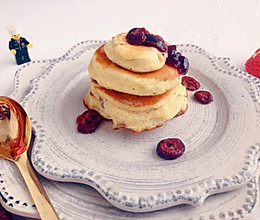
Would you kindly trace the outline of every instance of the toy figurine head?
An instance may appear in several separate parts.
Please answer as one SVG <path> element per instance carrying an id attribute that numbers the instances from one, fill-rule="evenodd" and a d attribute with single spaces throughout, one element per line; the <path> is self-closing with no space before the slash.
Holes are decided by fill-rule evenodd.
<path id="1" fill-rule="evenodd" d="M 19 27 L 13 26 L 8 26 L 7 29 L 9 33 L 14 40 L 19 40 L 21 36 L 21 29 Z"/>
<path id="2" fill-rule="evenodd" d="M 11 37 L 15 40 L 19 40 L 21 36 L 21 34 L 16 34 L 18 35 L 11 35 Z"/>

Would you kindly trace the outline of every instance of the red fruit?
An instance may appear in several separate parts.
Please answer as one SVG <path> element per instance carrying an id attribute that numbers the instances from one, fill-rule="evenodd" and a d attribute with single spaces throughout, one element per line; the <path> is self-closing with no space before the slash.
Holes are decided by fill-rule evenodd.
<path id="1" fill-rule="evenodd" d="M 208 104 L 213 101 L 213 98 L 210 92 L 206 91 L 199 91 L 195 93 L 194 96 L 196 99 L 197 100 L 201 103 L 204 104 Z"/>
<path id="2" fill-rule="evenodd" d="M 188 72 L 189 68 L 189 61 L 186 57 L 182 56 L 180 52 L 176 52 L 175 50 L 172 50 L 171 54 L 168 54 L 168 59 L 167 57 L 166 64 L 168 64 L 170 66 L 174 67 L 178 70 L 179 74 L 185 75 Z"/>
<path id="3" fill-rule="evenodd" d="M 159 142 L 157 146 L 156 153 L 161 157 L 168 160 L 172 160 L 177 158 L 181 156 L 185 151 L 185 146 L 181 140 L 177 138 L 167 138 L 169 139 L 164 139 Z"/>
<path id="4" fill-rule="evenodd" d="M 135 28 L 131 29 L 128 33 L 126 37 L 128 43 L 134 45 L 138 45 L 142 43 L 146 40 L 147 36 L 150 33 L 144 28 Z"/>
<path id="5" fill-rule="evenodd" d="M 177 48 L 176 49 L 176 45 L 168 45 L 168 56 L 170 56 L 174 50 L 175 52 Z"/>
<path id="6" fill-rule="evenodd" d="M 168 51 L 168 47 L 162 37 L 158 35 L 154 35 L 149 33 L 145 28 L 133 28 L 127 33 L 126 38 L 128 43 L 134 45 L 141 45 L 154 47 L 158 49 L 158 50 L 162 52 L 166 52 Z"/>
<path id="7" fill-rule="evenodd" d="M 188 91 L 189 90 L 194 91 L 200 88 L 200 83 L 193 78 L 194 77 L 184 76 L 182 79 L 182 85 L 184 85 Z"/>
<path id="8" fill-rule="evenodd" d="M 260 78 L 260 48 L 246 61 L 245 66 L 247 72 L 255 76 Z"/>
<path id="9" fill-rule="evenodd" d="M 168 52 L 168 47 L 162 37 L 158 35 L 148 34 L 146 37 L 146 39 L 143 43 L 142 41 L 142 45 L 154 47 L 158 49 L 159 51 L 164 52 Z"/>
<path id="10" fill-rule="evenodd" d="M 77 126 L 78 131 L 85 134 L 89 134 L 95 132 L 95 131 L 99 126 L 102 120 L 102 118 L 98 112 L 94 110 L 88 110 L 84 112 L 84 113 L 77 117 L 76 123 L 78 124 L 78 128 Z"/>

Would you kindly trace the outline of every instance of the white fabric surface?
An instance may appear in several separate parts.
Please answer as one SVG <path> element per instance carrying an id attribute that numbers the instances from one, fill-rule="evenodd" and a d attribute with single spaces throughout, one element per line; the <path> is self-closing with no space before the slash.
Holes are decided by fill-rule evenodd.
<path id="1" fill-rule="evenodd" d="M 260 0 L 231 0 L 227 1 L 223 0 L 210 0 L 206 1 L 200 0 L 178 0 L 143 0 L 122 1 L 116 0 L 98 0 L 94 1 L 88 0 L 75 0 L 69 1 L 47 0 L 43 1 L 23 0 L 24 1 L 14 0 L 10 1 L 0 0 L 0 77 L 1 83 L 0 94 L 7 95 L 12 92 L 12 83 L 14 74 L 18 67 L 15 63 L 14 58 L 10 53 L 8 48 L 8 44 L 10 37 L 5 27 L 10 24 L 16 24 L 20 26 L 22 30 L 22 36 L 26 37 L 34 46 L 29 51 L 31 59 L 36 60 L 55 58 L 61 56 L 72 46 L 79 42 L 90 39 L 105 40 L 109 39 L 114 35 L 123 31 L 127 31 L 133 27 L 143 26 L 152 32 L 157 33 L 163 36 L 165 40 L 174 44 L 185 43 L 195 44 L 203 48 L 215 56 L 229 57 L 236 66 L 243 70 L 245 61 L 253 54 L 256 49 L 260 47 Z"/>
<path id="2" fill-rule="evenodd" d="M 203 48 L 212 54 L 219 57 L 229 57 L 234 64 L 239 68 L 244 70 L 244 63 L 260 46 L 260 0 L 210 0 L 206 1 L 200 0 L 143 0 L 120 1 L 118 0 L 98 0 L 94 1 L 88 0 L 73 0 L 69 1 L 53 0 L 38 1 L 28 0 L 18 1 L 20 0 L 0 0 L 0 7 L 0 95 L 4 95 L 8 96 L 13 90 L 13 79 L 15 72 L 19 67 L 16 63 L 8 48 L 8 44 L 10 37 L 6 27 L 11 24 L 15 24 L 21 27 L 23 36 L 34 46 L 29 50 L 29 54 L 32 60 L 50 59 L 60 57 L 70 48 L 81 41 L 90 40 L 107 40 L 117 33 L 127 31 L 133 27 L 145 27 L 150 31 L 159 34 L 167 41 L 173 44 L 188 43 L 197 45 Z M 255 219 L 260 219 L 260 212 L 259 210 Z"/>

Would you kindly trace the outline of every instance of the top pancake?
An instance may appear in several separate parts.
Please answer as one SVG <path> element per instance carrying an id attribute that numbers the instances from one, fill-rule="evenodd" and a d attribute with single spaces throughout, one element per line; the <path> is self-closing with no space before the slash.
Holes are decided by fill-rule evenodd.
<path id="1" fill-rule="evenodd" d="M 154 47 L 150 47 L 141 45 L 132 45 L 128 43 L 126 37 L 127 33 L 121 33 L 112 38 L 112 40 L 108 41 L 105 47 L 105 51 L 108 58 L 113 62 L 122 67 L 135 72 L 141 72 L 139 73 L 153 71 L 160 69 L 165 64 L 168 54 L 165 52 L 161 52 Z"/>
<path id="2" fill-rule="evenodd" d="M 177 70 L 176 69 L 165 64 L 163 67 L 158 70 L 150 72 L 139 74 L 129 70 L 123 68 L 117 65 L 108 59 L 104 50 L 104 44 L 97 49 L 93 55 L 89 65 L 88 70 L 90 77 L 98 82 L 98 84 L 108 89 L 112 89 L 124 93 L 142 96 L 154 95 L 158 95 L 163 93 L 175 87 L 180 82 L 181 78 Z"/>

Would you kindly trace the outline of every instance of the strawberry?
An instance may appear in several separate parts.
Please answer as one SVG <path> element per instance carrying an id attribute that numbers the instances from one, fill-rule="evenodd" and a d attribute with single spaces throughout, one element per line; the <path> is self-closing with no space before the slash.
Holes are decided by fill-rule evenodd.
<path id="1" fill-rule="evenodd" d="M 260 78 L 260 48 L 246 61 L 245 66 L 247 72 L 255 76 Z"/>

